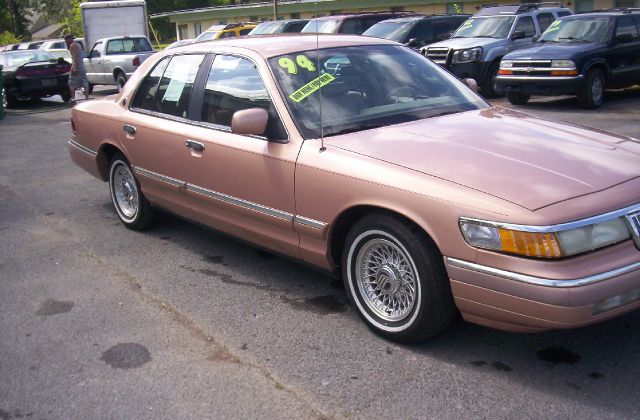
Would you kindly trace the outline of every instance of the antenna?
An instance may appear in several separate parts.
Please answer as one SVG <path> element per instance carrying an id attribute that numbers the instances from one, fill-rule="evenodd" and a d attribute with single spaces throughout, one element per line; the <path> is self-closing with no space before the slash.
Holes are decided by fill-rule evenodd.
<path id="1" fill-rule="evenodd" d="M 316 37 L 316 66 L 318 73 L 318 78 L 321 76 L 320 71 L 319 48 L 319 38 L 318 27 L 319 23 L 317 19 L 318 17 L 318 6 L 317 2 L 314 2 L 315 11 Z M 320 79 L 318 79 L 319 82 L 319 112 L 321 141 L 321 145 L 320 152 L 324 152 L 326 149 L 324 146 L 324 131 L 322 117 L 322 84 L 320 83 Z"/>

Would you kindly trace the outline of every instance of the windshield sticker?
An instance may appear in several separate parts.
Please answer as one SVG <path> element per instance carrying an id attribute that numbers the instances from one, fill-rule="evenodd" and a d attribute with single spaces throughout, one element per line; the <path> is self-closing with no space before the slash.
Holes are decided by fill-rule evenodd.
<path id="1" fill-rule="evenodd" d="M 550 32 L 558 30 L 561 22 L 558 20 L 556 20 L 549 26 L 545 32 Z"/>
<path id="2" fill-rule="evenodd" d="M 280 58 L 277 63 L 283 68 L 287 70 L 289 74 L 293 74 L 294 75 L 298 73 L 298 66 L 307 70 L 310 72 L 315 72 L 316 68 L 314 64 L 307 56 L 303 55 L 298 55 L 295 62 L 291 59 L 286 57 Z"/>
<path id="3" fill-rule="evenodd" d="M 306 84 L 296 91 L 289 96 L 294 102 L 298 103 L 312 94 L 322 87 L 330 83 L 335 80 L 334 76 L 328 73 L 326 73 Z"/>

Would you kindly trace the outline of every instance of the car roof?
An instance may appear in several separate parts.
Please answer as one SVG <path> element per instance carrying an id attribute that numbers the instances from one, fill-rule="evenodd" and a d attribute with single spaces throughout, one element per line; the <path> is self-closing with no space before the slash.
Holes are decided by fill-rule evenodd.
<path id="1" fill-rule="evenodd" d="M 364 18 L 372 16 L 394 16 L 413 15 L 413 12 L 402 12 L 404 11 L 397 12 L 393 12 L 390 11 L 386 12 L 366 12 L 350 13 L 338 14 L 326 16 L 318 17 L 310 20 L 342 20 L 362 17 Z"/>
<path id="2" fill-rule="evenodd" d="M 572 15 L 572 17 L 585 17 L 583 16 L 590 17 L 599 16 L 604 17 L 609 16 L 632 15 L 636 15 L 640 14 L 640 9 L 614 9 L 612 10 L 597 10 L 585 12 L 582 12 L 578 14 Z"/>
<path id="3" fill-rule="evenodd" d="M 393 23 L 397 23 L 416 22 L 421 20 L 437 18 L 459 17 L 468 18 L 472 16 L 469 14 L 434 14 L 430 15 L 412 15 L 408 16 L 389 19 L 380 22 L 377 24 L 389 22 Z"/>
<path id="4" fill-rule="evenodd" d="M 219 39 L 191 44 L 173 49 L 172 51 L 191 52 L 206 52 L 213 51 L 215 47 L 232 47 L 251 50 L 266 58 L 287 54 L 294 52 L 314 50 L 318 45 L 320 49 L 338 47 L 373 45 L 398 45 L 397 43 L 383 39 L 353 35 L 331 34 L 297 33 L 295 34 L 277 34 Z"/>

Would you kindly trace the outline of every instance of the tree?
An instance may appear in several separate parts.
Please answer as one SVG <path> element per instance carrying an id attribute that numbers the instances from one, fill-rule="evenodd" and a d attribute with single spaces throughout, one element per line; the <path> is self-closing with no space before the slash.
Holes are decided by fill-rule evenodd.
<path id="1" fill-rule="evenodd" d="M 18 37 L 29 37 L 28 29 L 27 12 L 29 0 L 0 0 L 0 32 L 9 31 L 16 35 Z"/>

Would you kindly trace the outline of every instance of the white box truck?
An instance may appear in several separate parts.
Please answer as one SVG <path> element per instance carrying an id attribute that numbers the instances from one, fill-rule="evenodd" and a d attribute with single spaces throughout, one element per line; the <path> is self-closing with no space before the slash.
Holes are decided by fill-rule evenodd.
<path id="1" fill-rule="evenodd" d="M 97 40 L 105 38 L 131 36 L 144 36 L 149 39 L 148 22 L 146 3 L 144 0 L 120 0 L 118 1 L 110 1 L 88 2 L 81 3 L 82 18 L 85 41 L 85 47 L 87 51 L 91 50 Z"/>

